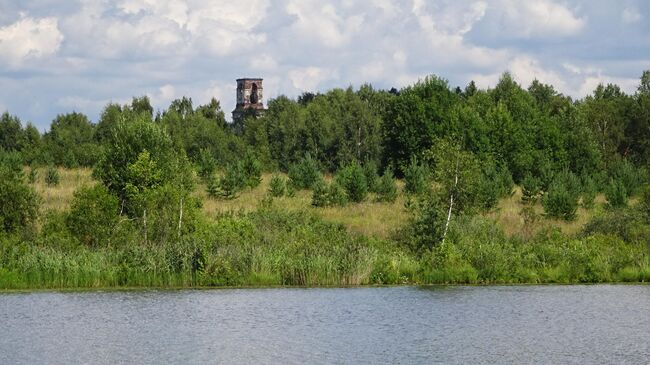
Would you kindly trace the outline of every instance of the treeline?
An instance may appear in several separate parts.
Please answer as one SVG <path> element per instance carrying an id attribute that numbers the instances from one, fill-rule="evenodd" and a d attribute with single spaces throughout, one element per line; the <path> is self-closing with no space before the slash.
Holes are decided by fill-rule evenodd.
<path id="1" fill-rule="evenodd" d="M 285 171 L 308 154 L 315 159 L 322 170 L 333 172 L 355 160 L 361 164 L 373 163 L 382 171 L 389 168 L 400 177 L 413 158 L 424 159 L 437 140 L 450 139 L 483 162 L 506 168 L 518 184 L 528 175 L 541 179 L 547 187 L 556 173 L 569 171 L 579 176 L 609 174 L 624 160 L 645 167 L 650 161 L 650 72 L 646 71 L 641 78 L 638 90 L 632 95 L 625 94 L 616 84 L 599 85 L 591 95 L 576 101 L 557 92 L 552 86 L 535 81 L 525 90 L 506 72 L 494 88 L 480 91 L 472 82 L 464 88 L 451 88 L 445 80 L 432 76 L 400 90 L 377 90 L 368 84 L 357 89 L 335 89 L 322 94 L 305 93 L 295 100 L 282 96 L 270 101 L 264 116 L 227 124 L 218 101 L 214 100 L 205 105 L 194 106 L 190 98 L 175 99 L 165 111 L 155 113 L 147 97 L 134 98 L 130 105 L 108 104 L 95 124 L 84 115 L 76 112 L 57 116 L 52 122 L 49 130 L 41 135 L 31 123 L 24 125 L 18 117 L 5 113 L 0 117 L 0 147 L 6 151 L 19 151 L 26 164 L 45 165 L 52 164 L 68 167 L 93 166 L 100 158 L 104 144 L 119 121 L 143 120 L 161 126 L 171 137 L 175 146 L 183 150 L 191 161 L 198 164 L 201 160 L 212 159 L 221 167 L 236 161 L 251 150 L 267 170 L 279 169 Z"/>

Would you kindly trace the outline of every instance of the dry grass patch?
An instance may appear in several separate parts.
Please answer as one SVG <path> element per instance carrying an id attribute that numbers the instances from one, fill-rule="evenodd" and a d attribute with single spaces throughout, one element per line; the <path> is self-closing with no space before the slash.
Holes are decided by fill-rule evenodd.
<path id="1" fill-rule="evenodd" d="M 83 186 L 88 185 L 92 185 L 96 183 L 92 178 L 92 170 L 88 168 L 67 169 L 61 167 L 57 168 L 60 178 L 59 184 L 55 186 L 48 186 L 45 182 L 45 176 L 47 168 L 37 168 L 37 177 L 33 186 L 42 199 L 41 211 L 53 210 L 62 211 L 68 208 L 72 200 L 74 191 Z"/>
<path id="2" fill-rule="evenodd" d="M 564 234 L 571 235 L 578 233 L 589 221 L 596 212 L 602 211 L 604 205 L 606 201 L 603 195 L 598 195 L 595 200 L 595 206 L 589 211 L 580 206 L 576 213 L 576 218 L 572 221 L 568 221 L 546 218 L 540 200 L 532 207 L 539 218 L 531 227 L 526 227 L 521 211 L 526 206 L 521 202 L 522 192 L 520 187 L 515 187 L 513 195 L 500 201 L 496 209 L 492 212 L 486 214 L 487 217 L 495 219 L 504 231 L 509 237 L 526 232 L 533 235 L 541 230 L 553 227 L 558 227 Z"/>

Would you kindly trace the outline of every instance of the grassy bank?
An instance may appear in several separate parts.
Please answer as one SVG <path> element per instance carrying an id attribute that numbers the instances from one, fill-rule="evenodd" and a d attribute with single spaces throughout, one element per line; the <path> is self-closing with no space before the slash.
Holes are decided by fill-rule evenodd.
<path id="1" fill-rule="evenodd" d="M 65 214 L 78 187 L 95 184 L 88 169 L 60 170 L 61 183 L 57 186 L 47 186 L 41 177 L 34 183 L 43 203 L 44 210 L 36 230 L 0 237 L 0 289 L 162 287 L 264 286 L 323 286 L 389 284 L 595 283 L 600 282 L 641 282 L 650 280 L 650 252 L 638 227 L 625 228 L 625 234 L 612 235 L 596 230 L 587 234 L 584 230 L 585 223 L 605 213 L 602 196 L 597 198 L 596 207 L 590 210 L 579 208 L 576 220 L 569 222 L 541 218 L 541 206 L 533 206 L 540 216 L 532 224 L 521 217 L 521 192 L 517 188 L 513 195 L 501 200 L 496 210 L 480 215 L 459 217 L 452 221 L 448 238 L 445 243 L 428 250 L 415 252 L 406 244 L 410 239 L 407 224 L 410 214 L 405 207 L 406 197 L 402 195 L 393 203 L 364 202 L 343 207 L 311 208 L 311 191 L 298 191 L 294 197 L 282 197 L 261 203 L 267 195 L 270 176 L 265 174 L 259 187 L 245 190 L 232 200 L 216 200 L 208 197 L 202 185 L 194 192 L 203 213 L 191 228 L 160 243 L 147 240 L 137 222 L 128 220 L 108 238 L 108 243 L 93 247 L 83 243 L 64 227 Z"/>

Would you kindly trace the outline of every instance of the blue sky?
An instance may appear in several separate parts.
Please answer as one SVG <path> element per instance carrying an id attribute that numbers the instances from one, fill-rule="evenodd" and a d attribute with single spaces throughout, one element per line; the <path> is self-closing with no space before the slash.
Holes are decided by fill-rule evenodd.
<path id="1" fill-rule="evenodd" d="M 304 91 L 317 91 L 369 82 L 380 88 L 403 87 L 429 74 L 436 74 L 449 80 L 451 84 L 463 86 L 474 79 L 481 88 L 494 85 L 502 72 L 509 70 L 522 85 L 526 86 L 535 78 L 553 85 L 563 93 L 580 98 L 591 92 L 599 82 L 615 82 L 628 92 L 634 92 L 642 71 L 650 68 L 650 1 L 608 1 L 512 0 L 449 1 L 399 0 L 354 1 L 294 0 L 281 1 L 261 0 L 219 1 L 178 0 L 65 0 L 0 0 L 0 111 L 6 110 L 45 130 L 56 114 L 75 110 L 86 113 L 94 122 L 107 102 L 128 102 L 132 96 L 149 95 L 156 109 L 165 109 L 171 100 L 186 95 L 199 104 L 217 96 L 228 116 L 234 107 L 235 79 L 247 76 L 264 78 L 265 99 L 284 94 L 295 97 Z"/>

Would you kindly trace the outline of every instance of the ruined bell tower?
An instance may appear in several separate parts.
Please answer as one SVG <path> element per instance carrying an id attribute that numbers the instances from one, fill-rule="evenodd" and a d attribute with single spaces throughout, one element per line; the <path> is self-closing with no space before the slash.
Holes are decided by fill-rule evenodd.
<path id="1" fill-rule="evenodd" d="M 256 116 L 262 115 L 265 111 L 263 103 L 263 88 L 262 84 L 263 80 L 262 78 L 241 78 L 236 80 L 237 82 L 236 97 L 236 106 L 232 113 L 233 121 L 238 120 L 249 114 L 249 113 Z"/>

